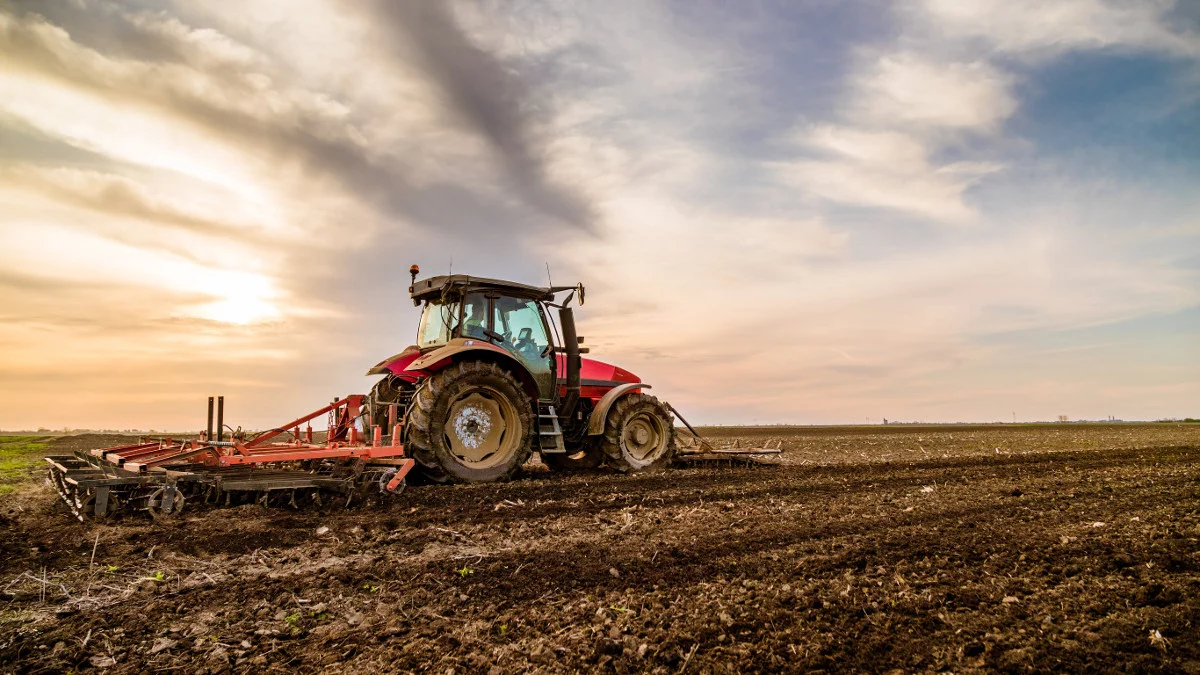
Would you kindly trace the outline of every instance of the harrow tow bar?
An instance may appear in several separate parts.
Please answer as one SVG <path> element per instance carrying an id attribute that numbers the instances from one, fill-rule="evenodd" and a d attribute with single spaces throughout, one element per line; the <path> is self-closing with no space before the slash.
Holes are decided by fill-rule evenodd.
<path id="1" fill-rule="evenodd" d="M 415 460 L 411 459 L 406 459 L 398 469 L 393 472 L 389 479 L 383 487 L 383 490 L 388 493 L 395 494 L 402 492 L 405 485 L 405 477 L 415 465 Z"/>

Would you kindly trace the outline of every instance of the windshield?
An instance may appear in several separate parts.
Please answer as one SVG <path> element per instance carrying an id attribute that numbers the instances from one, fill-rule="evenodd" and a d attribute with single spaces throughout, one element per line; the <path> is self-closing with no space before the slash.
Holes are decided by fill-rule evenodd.
<path id="1" fill-rule="evenodd" d="M 452 332 L 458 321 L 459 308 L 460 306 L 457 300 L 443 302 L 439 300 L 426 303 L 423 311 L 418 329 L 418 344 L 421 348 L 444 344 L 450 340 Z"/>

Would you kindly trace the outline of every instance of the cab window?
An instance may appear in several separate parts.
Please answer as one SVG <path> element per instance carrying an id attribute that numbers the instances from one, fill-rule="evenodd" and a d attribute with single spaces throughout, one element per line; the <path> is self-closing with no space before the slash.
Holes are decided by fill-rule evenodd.
<path id="1" fill-rule="evenodd" d="M 503 297 L 495 299 L 495 308 L 493 320 L 494 330 L 504 336 L 503 345 L 525 360 L 532 361 L 542 359 L 549 342 L 540 310 L 537 301 Z"/>
<path id="2" fill-rule="evenodd" d="M 488 299 L 483 293 L 470 293 L 465 296 L 463 306 L 463 322 L 462 337 L 476 338 L 483 340 L 488 339 L 485 331 L 489 330 L 487 323 Z"/>

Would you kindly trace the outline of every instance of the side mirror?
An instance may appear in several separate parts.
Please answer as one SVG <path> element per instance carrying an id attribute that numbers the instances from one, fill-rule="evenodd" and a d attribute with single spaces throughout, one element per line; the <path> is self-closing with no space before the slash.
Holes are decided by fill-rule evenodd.
<path id="1" fill-rule="evenodd" d="M 577 283 L 576 289 L 579 305 L 582 306 L 584 305 L 585 297 L 585 289 L 582 283 Z"/>

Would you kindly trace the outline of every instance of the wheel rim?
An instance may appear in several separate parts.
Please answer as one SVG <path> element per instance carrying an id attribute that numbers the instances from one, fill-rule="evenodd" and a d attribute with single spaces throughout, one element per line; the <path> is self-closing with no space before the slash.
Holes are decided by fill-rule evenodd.
<path id="1" fill-rule="evenodd" d="M 665 450 L 669 439 L 662 420 L 658 416 L 648 412 L 639 412 L 628 421 L 622 433 L 622 444 L 626 452 L 631 458 L 640 462 L 651 461 Z"/>
<path id="2" fill-rule="evenodd" d="M 473 390 L 459 397 L 450 405 L 448 417 L 443 429 L 450 452 L 463 465 L 478 469 L 489 468 L 500 465 L 509 460 L 518 449 L 521 441 L 521 425 L 517 409 L 507 397 L 493 389 L 485 387 Z"/>

